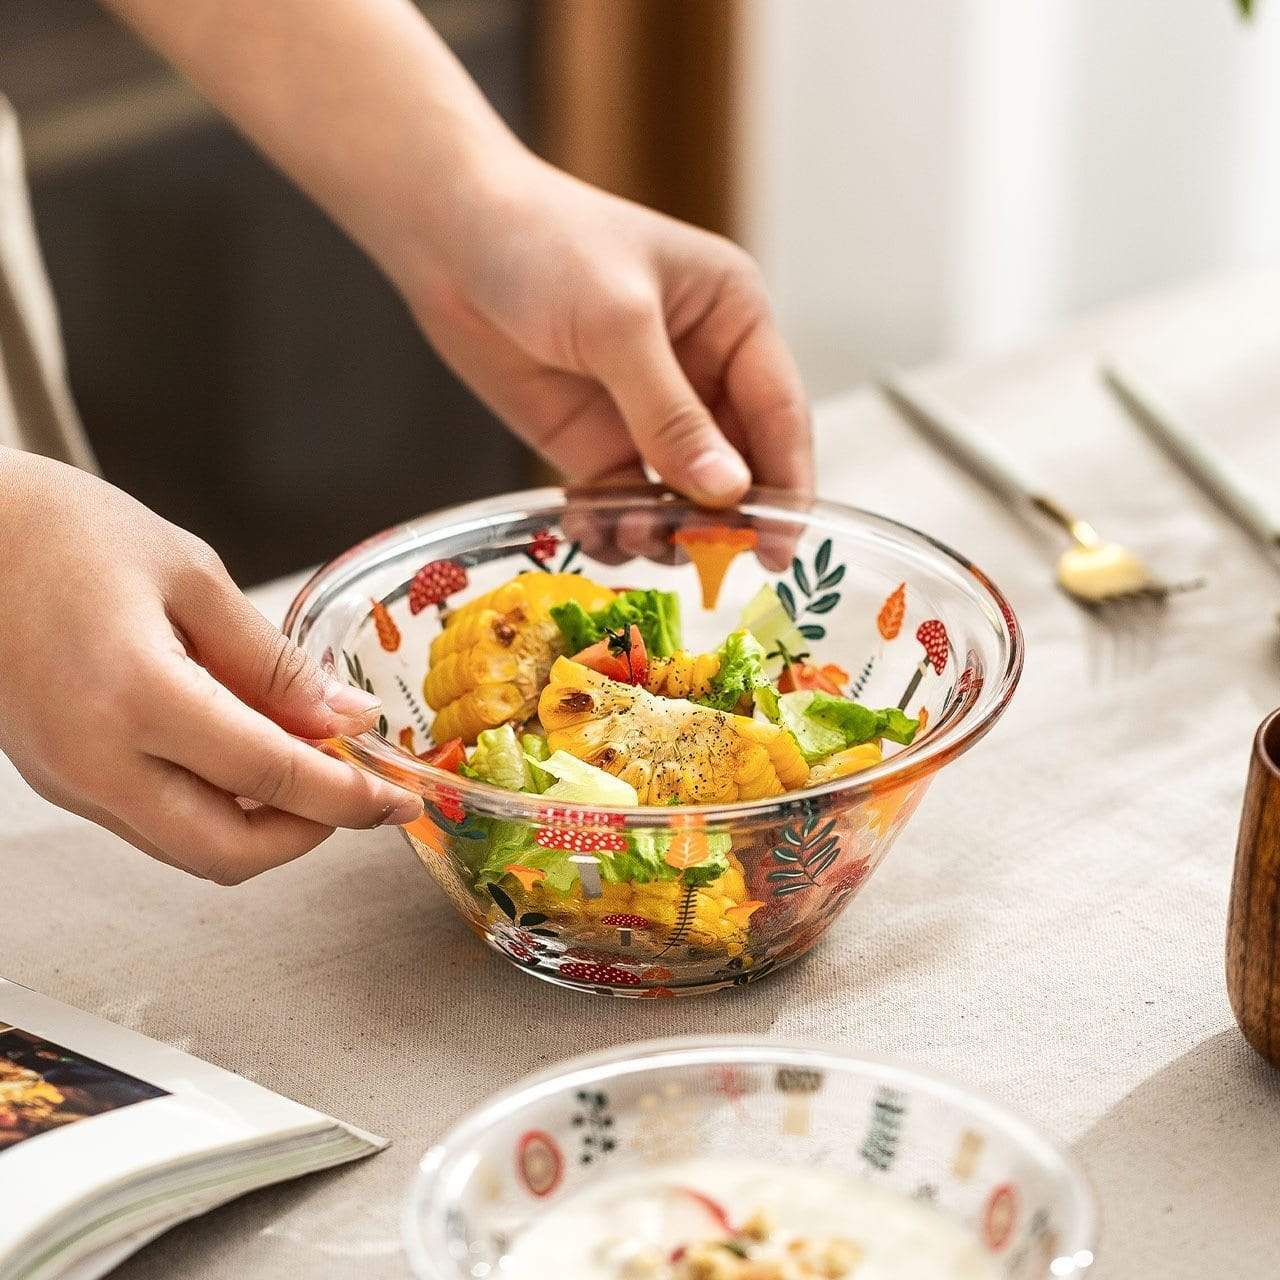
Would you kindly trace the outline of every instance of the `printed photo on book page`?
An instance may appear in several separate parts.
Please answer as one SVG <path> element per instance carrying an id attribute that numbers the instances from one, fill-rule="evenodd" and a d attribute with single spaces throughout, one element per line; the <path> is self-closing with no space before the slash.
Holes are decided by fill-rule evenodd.
<path id="1" fill-rule="evenodd" d="M 0 1023 L 0 1152 L 39 1135 L 113 1110 L 166 1095 L 167 1091 L 73 1051 L 25 1029 Z"/>

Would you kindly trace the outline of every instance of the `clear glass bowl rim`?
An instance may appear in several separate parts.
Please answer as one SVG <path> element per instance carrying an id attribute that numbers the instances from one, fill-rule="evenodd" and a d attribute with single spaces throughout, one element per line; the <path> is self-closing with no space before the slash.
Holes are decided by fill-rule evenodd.
<path id="1" fill-rule="evenodd" d="M 737 1036 L 707 1036 L 653 1040 L 577 1057 L 525 1078 L 465 1114 L 420 1160 L 402 1211 L 402 1239 L 413 1271 L 418 1280 L 453 1280 L 435 1265 L 421 1231 L 421 1209 L 431 1205 L 431 1224 L 443 1232 L 448 1209 L 449 1186 L 445 1182 L 455 1161 L 464 1159 L 476 1138 L 495 1124 L 506 1121 L 530 1105 L 555 1095 L 596 1087 L 618 1077 L 673 1068 L 740 1066 L 794 1067 L 878 1078 L 888 1086 L 920 1091 L 954 1105 L 1000 1131 L 1043 1168 L 1061 1177 L 1069 1189 L 1069 1211 L 1060 1222 L 1059 1256 L 1075 1259 L 1083 1253 L 1090 1260 L 1069 1274 L 1083 1275 L 1096 1259 L 1100 1226 L 1097 1198 L 1088 1176 L 1068 1149 L 1033 1122 L 981 1092 L 943 1076 L 873 1055 L 854 1054 L 835 1046 L 785 1040 L 773 1041 Z"/>
<path id="2" fill-rule="evenodd" d="M 970 748 L 988 732 L 1005 709 L 1019 682 L 1025 657 L 1022 630 L 1007 599 L 986 574 L 949 546 L 903 523 L 860 508 L 756 486 L 737 504 L 710 514 L 741 514 L 791 523 L 846 522 L 876 530 L 891 541 L 948 560 L 978 597 L 986 600 L 1002 630 L 1007 656 L 1003 670 L 989 675 L 969 708 L 942 731 L 928 737 L 920 747 L 892 757 L 879 766 L 810 788 L 760 800 L 723 805 L 652 807 L 573 806 L 576 821 L 589 826 L 591 812 L 608 815 L 608 826 L 650 830 L 683 824 L 693 815 L 706 825 L 751 826 L 785 820 L 800 802 L 859 801 L 927 777 Z M 632 508 L 639 502 L 696 507 L 685 498 L 657 485 L 576 492 L 553 487 L 510 493 L 447 508 L 392 527 L 353 546 L 317 570 L 293 599 L 282 627 L 286 635 L 305 648 L 306 636 L 332 593 L 418 541 L 428 545 L 458 526 L 484 528 L 521 518 L 523 512 L 557 507 Z M 397 783 L 437 793 L 443 788 L 472 814 L 535 823 L 547 822 L 550 810 L 564 810 L 564 805 L 439 770 L 407 754 L 380 734 L 372 731 L 340 740 L 344 757 L 368 771 Z"/>

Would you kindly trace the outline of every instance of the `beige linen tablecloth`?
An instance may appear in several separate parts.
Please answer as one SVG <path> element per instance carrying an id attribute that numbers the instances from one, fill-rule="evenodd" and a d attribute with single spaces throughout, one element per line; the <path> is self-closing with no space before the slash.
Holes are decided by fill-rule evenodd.
<path id="1" fill-rule="evenodd" d="M 566 993 L 521 976 L 467 933 L 394 832 L 339 835 L 310 857 L 232 891 L 187 879 L 44 804 L 0 767 L 0 869 L 6 889 L 1 970 L 8 976 L 188 1050 L 394 1140 L 392 1150 L 358 1166 L 253 1196 L 171 1233 L 120 1269 L 129 1280 L 187 1277 L 401 1277 L 396 1215 L 415 1160 L 452 1120 L 493 1090 L 571 1053 L 653 1036 L 715 1032 L 817 1039 L 917 1063 L 980 1086 L 1036 1118 L 1072 1145 L 1091 1170 L 1104 1204 L 1103 1280 L 1271 1280 L 1280 1265 L 1280 1080 L 1243 1046 L 1224 997 L 1222 951 L 1228 881 L 1252 730 L 1280 699 L 1279 586 L 1252 549 L 1134 431 L 1093 378 L 1099 352 L 1128 357 L 1275 493 L 1280 461 L 1280 278 L 1218 281 L 1107 314 L 1023 355 L 929 371 L 927 380 L 1043 472 L 1062 501 L 1083 507 L 1114 536 L 1145 547 L 1169 574 L 1208 572 L 1211 587 L 1171 608 L 1155 666 L 1124 685 L 1096 686 L 1088 672 L 1095 645 L 1081 615 L 1052 589 L 1041 545 L 926 447 L 869 391 L 829 402 L 819 414 L 823 493 L 910 520 L 970 554 L 1009 591 L 1029 637 L 1026 677 L 1007 717 L 986 741 L 943 774 L 892 856 L 811 959 L 752 988 L 681 1002 L 613 1002 Z M 282 583 L 257 598 L 279 617 L 292 587 Z M 58 707 L 54 713 L 84 717 L 85 749 L 93 749 L 90 708 Z"/>

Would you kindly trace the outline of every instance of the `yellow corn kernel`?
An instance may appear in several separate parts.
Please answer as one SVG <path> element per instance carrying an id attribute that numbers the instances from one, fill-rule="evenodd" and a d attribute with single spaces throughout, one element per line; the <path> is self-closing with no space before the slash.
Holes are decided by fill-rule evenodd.
<path id="1" fill-rule="evenodd" d="M 559 630 L 549 614 L 551 605 L 577 599 L 588 610 L 606 606 L 617 594 L 576 574 L 525 573 L 463 606 L 448 617 L 444 627 L 431 644 L 429 669 L 423 683 L 424 698 L 438 714 L 432 733 L 438 743 L 458 736 L 471 743 L 479 732 L 511 720 L 523 720 L 532 715 L 551 666 L 563 647 Z"/>
<path id="2" fill-rule="evenodd" d="M 878 741 L 851 747 L 830 757 L 812 769 L 809 782 L 813 785 L 856 773 L 880 764 L 883 759 L 883 750 Z"/>
<path id="3" fill-rule="evenodd" d="M 433 662 L 424 682 L 424 693 L 429 706 L 438 711 L 478 686 L 498 684 L 514 684 L 520 673 L 519 662 L 513 654 L 494 650 L 485 644 L 446 656 L 442 661 Z"/>
<path id="4" fill-rule="evenodd" d="M 482 730 L 497 727 L 513 719 L 520 718 L 527 699 L 515 684 L 495 684 L 481 686 L 450 702 L 439 711 L 433 723 L 432 735 L 437 743 L 447 742 L 454 738 L 460 738 L 465 742 L 474 742 Z"/>
<path id="5" fill-rule="evenodd" d="M 714 653 L 693 654 L 685 650 L 679 650 L 668 658 L 650 658 L 646 688 L 650 693 L 671 698 L 696 698 L 705 696 L 720 667 L 720 657 Z"/>

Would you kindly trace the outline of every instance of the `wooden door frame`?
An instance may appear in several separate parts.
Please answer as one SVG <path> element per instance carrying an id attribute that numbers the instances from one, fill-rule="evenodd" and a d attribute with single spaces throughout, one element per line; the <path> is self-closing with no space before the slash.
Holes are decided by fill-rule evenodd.
<path id="1" fill-rule="evenodd" d="M 696 224 L 731 236 L 739 230 L 738 169 L 738 98 L 744 0 L 540 0 L 535 47 L 535 91 L 540 149 L 552 162 L 590 182 Z"/>

